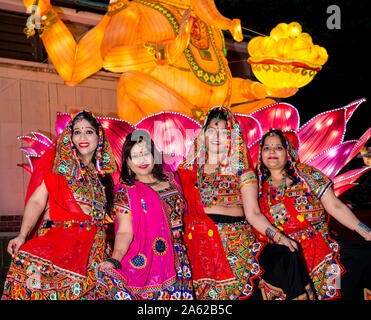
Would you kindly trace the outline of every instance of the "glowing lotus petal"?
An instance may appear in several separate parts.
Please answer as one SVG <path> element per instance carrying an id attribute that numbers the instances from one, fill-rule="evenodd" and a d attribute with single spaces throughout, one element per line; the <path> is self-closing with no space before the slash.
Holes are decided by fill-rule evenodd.
<path id="1" fill-rule="evenodd" d="M 338 172 L 343 168 L 352 150 L 357 143 L 356 139 L 351 141 L 348 141 L 331 148 L 323 152 L 308 162 L 307 163 L 315 167 L 321 171 L 330 178 L 335 177 Z"/>
<path id="2" fill-rule="evenodd" d="M 17 165 L 25 169 L 27 172 L 32 173 L 35 163 L 38 161 L 41 156 L 39 155 L 26 155 L 26 157 L 29 163 L 28 165 L 26 164 L 19 164 Z"/>
<path id="3" fill-rule="evenodd" d="M 36 139 L 37 138 L 40 142 L 41 141 L 47 144 L 47 145 L 51 145 L 52 143 L 52 139 L 51 141 L 48 137 L 41 133 L 37 132 L 32 132 L 32 133 Z"/>
<path id="4" fill-rule="evenodd" d="M 18 164 L 17 166 L 21 167 L 26 170 L 29 174 L 32 174 L 32 170 L 33 171 L 29 165 L 25 164 Z"/>
<path id="5" fill-rule="evenodd" d="M 172 155 L 164 153 L 162 154 L 163 158 L 163 162 L 165 172 L 166 171 L 166 167 L 170 169 L 172 171 L 176 171 L 180 163 L 183 161 L 184 157 L 179 155 Z"/>
<path id="6" fill-rule="evenodd" d="M 288 138 L 293 145 L 296 150 L 299 150 L 300 148 L 300 141 L 299 137 L 295 131 L 284 131 L 284 133 Z"/>
<path id="7" fill-rule="evenodd" d="M 36 150 L 30 147 L 21 147 L 20 149 L 26 153 L 26 155 L 37 155 L 37 152 L 35 151 Z"/>
<path id="8" fill-rule="evenodd" d="M 360 99 L 344 107 L 322 113 L 314 117 L 301 127 L 297 132 L 300 138 L 301 148 L 299 151 L 299 155 L 302 162 L 307 163 L 317 155 L 334 146 L 343 142 L 343 139 L 347 122 L 355 110 L 366 99 Z"/>
<path id="9" fill-rule="evenodd" d="M 136 128 L 127 121 L 114 118 L 106 117 L 97 117 L 101 124 L 103 128 L 108 141 L 110 145 L 117 164 L 118 168 L 121 168 L 121 159 L 122 147 L 124 142 L 127 135 Z"/>
<path id="10" fill-rule="evenodd" d="M 334 188 L 334 192 L 336 196 L 337 197 L 338 197 L 344 192 L 355 186 L 360 185 L 357 183 L 353 183 L 349 184 L 339 187 Z"/>
<path id="11" fill-rule="evenodd" d="M 253 163 L 254 167 L 256 167 L 258 158 L 258 155 L 260 143 L 260 139 L 258 140 L 257 140 L 253 143 L 252 143 L 248 149 Z"/>
<path id="12" fill-rule="evenodd" d="M 180 113 L 163 111 L 144 118 L 135 125 L 137 129 L 144 129 L 148 131 L 160 152 L 172 155 L 182 156 L 186 156 L 195 138 L 201 127 L 200 124 L 191 118 Z"/>
<path id="13" fill-rule="evenodd" d="M 248 147 L 254 142 L 262 137 L 262 130 L 260 125 L 258 121 L 254 118 L 248 115 L 238 113 L 234 113 L 236 120 L 239 124 L 244 137 L 245 142 Z"/>
<path id="14" fill-rule="evenodd" d="M 57 137 L 61 134 L 64 129 L 69 121 L 71 120 L 71 114 L 62 112 L 57 112 L 55 128 L 55 133 Z"/>
<path id="15" fill-rule="evenodd" d="M 300 118 L 298 112 L 296 108 L 289 104 L 279 102 L 281 103 L 275 103 L 268 106 L 262 108 L 249 115 L 255 118 L 260 124 L 263 135 L 267 131 L 272 128 L 278 128 L 284 131 L 288 131 L 292 130 L 297 131 L 299 127 Z"/>
<path id="16" fill-rule="evenodd" d="M 38 139 L 39 138 L 28 136 L 19 136 L 18 139 L 22 140 L 28 143 L 28 145 L 34 150 L 32 151 L 28 148 L 22 150 L 26 152 L 27 153 L 33 154 L 37 154 L 39 155 L 43 154 L 45 150 L 49 147 L 50 143 L 48 145 L 48 143 Z"/>
<path id="17" fill-rule="evenodd" d="M 371 135 L 371 128 L 369 128 L 362 136 L 354 147 L 349 156 L 347 161 L 344 163 L 346 164 L 357 155 L 366 143 L 370 137 Z"/>
<path id="18" fill-rule="evenodd" d="M 347 185 L 352 183 L 365 173 L 371 170 L 371 166 L 366 166 L 368 167 L 365 167 L 348 171 L 340 175 L 339 175 L 333 179 L 332 180 L 337 188 L 338 187 L 339 187 Z"/>

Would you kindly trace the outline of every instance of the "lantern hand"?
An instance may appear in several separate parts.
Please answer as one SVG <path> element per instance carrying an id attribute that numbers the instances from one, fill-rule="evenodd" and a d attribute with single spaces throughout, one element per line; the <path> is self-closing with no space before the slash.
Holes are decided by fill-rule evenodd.
<path id="1" fill-rule="evenodd" d="M 48 12 L 52 7 L 50 3 L 50 0 L 38 0 L 40 1 L 32 0 L 23 0 L 23 3 L 26 8 L 29 11 L 27 12 L 32 12 L 34 8 L 32 7 L 37 6 L 37 11 L 36 11 L 39 16 L 39 17 L 44 14 Z"/>
<path id="2" fill-rule="evenodd" d="M 229 30 L 231 33 L 235 41 L 241 42 L 243 39 L 242 29 L 241 26 L 240 19 L 233 19 L 232 21 L 232 25 L 230 29 Z"/>
<path id="3" fill-rule="evenodd" d="M 239 85 L 242 95 L 249 100 L 261 99 L 268 98 L 286 98 L 294 95 L 298 90 L 298 88 L 275 88 L 269 87 L 261 83 L 256 81 L 252 81 L 248 79 L 241 80 L 237 82 L 238 79 L 234 79 L 235 85 Z"/>
<path id="4" fill-rule="evenodd" d="M 191 32 L 195 19 L 191 14 L 191 8 L 188 8 L 183 15 L 180 25 L 179 32 L 175 40 L 165 45 L 165 52 L 168 63 L 172 64 L 177 60 L 187 47 L 189 45 Z"/>
<path id="5" fill-rule="evenodd" d="M 287 98 L 292 96 L 296 94 L 298 90 L 298 88 L 276 88 L 266 87 L 267 96 L 265 97 L 276 98 Z"/>

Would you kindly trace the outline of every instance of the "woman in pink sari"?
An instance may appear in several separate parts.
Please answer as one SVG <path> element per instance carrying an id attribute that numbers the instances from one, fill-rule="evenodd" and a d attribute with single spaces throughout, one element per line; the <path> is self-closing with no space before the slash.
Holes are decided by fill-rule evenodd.
<path id="1" fill-rule="evenodd" d="M 111 258 L 107 259 L 98 266 L 99 271 L 96 292 L 96 299 L 125 300 L 140 300 L 145 299 L 162 300 L 193 299 L 193 291 L 189 261 L 185 251 L 181 232 L 183 228 L 182 220 L 186 205 L 181 190 L 172 173 L 164 172 L 159 154 L 147 132 L 143 130 L 136 130 L 128 135 L 122 149 L 121 181 L 115 188 L 114 209 L 116 220 L 114 250 Z"/>

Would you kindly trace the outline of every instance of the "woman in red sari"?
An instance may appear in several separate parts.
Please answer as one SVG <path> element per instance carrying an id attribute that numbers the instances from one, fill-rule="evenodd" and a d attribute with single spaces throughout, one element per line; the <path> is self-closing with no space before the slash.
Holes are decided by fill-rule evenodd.
<path id="1" fill-rule="evenodd" d="M 101 124 L 90 112 L 82 111 L 71 120 L 53 145 L 44 153 L 35 166 L 27 191 L 25 211 L 19 235 L 8 243 L 8 251 L 12 256 L 12 262 L 6 278 L 2 299 L 29 300 L 56 300 L 89 299 L 95 285 L 95 267 L 106 257 L 105 224 L 112 201 L 113 182 L 109 173 L 117 170 L 111 149 L 106 139 Z M 30 237 L 44 211 L 45 212 L 37 236 Z"/>
<path id="2" fill-rule="evenodd" d="M 346 299 L 360 298 L 363 292 L 365 299 L 371 299 L 371 243 L 363 241 L 352 241 L 339 238 L 335 241 L 330 232 L 328 225 L 329 217 L 332 216 L 345 226 L 357 232 L 367 241 L 371 241 L 371 232 L 334 194 L 331 180 L 315 168 L 299 162 L 298 154 L 289 140 L 280 130 L 272 129 L 263 136 L 260 147 L 257 169 L 260 186 L 259 191 L 259 198 L 261 210 L 271 223 L 281 230 L 286 235 L 299 243 L 306 263 L 307 270 L 312 280 L 317 298 L 322 300 L 342 297 Z M 268 239 L 260 234 L 261 239 Z"/>

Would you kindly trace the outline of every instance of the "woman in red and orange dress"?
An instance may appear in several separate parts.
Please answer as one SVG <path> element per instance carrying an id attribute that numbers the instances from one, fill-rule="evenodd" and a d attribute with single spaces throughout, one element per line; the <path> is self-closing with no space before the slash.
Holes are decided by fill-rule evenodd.
<path id="1" fill-rule="evenodd" d="M 184 236 L 191 265 L 195 299 L 216 300 L 226 299 L 230 300 L 255 299 L 312 299 L 308 277 L 301 263 L 296 243 L 278 231 L 260 212 L 257 196 L 258 187 L 257 180 L 243 137 L 241 129 L 231 111 L 224 107 L 218 106 L 211 109 L 207 115 L 204 125 L 194 143 L 193 149 L 186 160 L 179 166 L 178 170 L 187 203 L 188 210 L 184 216 L 185 232 Z M 253 231 L 252 226 L 267 234 L 276 244 L 266 245 L 258 241 Z"/>
<path id="2" fill-rule="evenodd" d="M 367 241 L 371 241 L 371 232 L 335 195 L 332 189 L 332 181 L 316 168 L 299 162 L 298 154 L 289 140 L 280 130 L 271 129 L 263 137 L 261 142 L 257 167 L 259 183 L 259 201 L 262 212 L 269 220 L 273 224 L 287 236 L 299 243 L 306 263 L 307 270 L 312 280 L 317 298 L 322 300 L 342 297 L 346 299 L 361 298 L 362 293 L 367 300 L 371 297 L 371 243 L 363 241 L 346 241 L 340 238 L 335 241 L 330 232 L 328 225 L 329 217 L 332 216 L 345 226 L 359 233 Z M 269 241 L 265 236 L 259 235 L 260 239 L 265 239 Z"/>
<path id="3" fill-rule="evenodd" d="M 8 243 L 8 252 L 13 256 L 6 279 L 2 299 L 7 300 L 55 300 L 92 299 L 91 293 L 95 287 L 96 267 L 106 256 L 105 224 L 113 198 L 113 184 L 110 172 L 116 171 L 115 160 L 101 125 L 91 112 L 81 111 L 70 121 L 56 141 L 43 155 L 36 164 L 27 191 L 24 215 L 19 235 Z M 32 235 L 34 229 L 38 229 L 37 237 Z M 41 218 L 41 227 L 37 227 Z"/>

